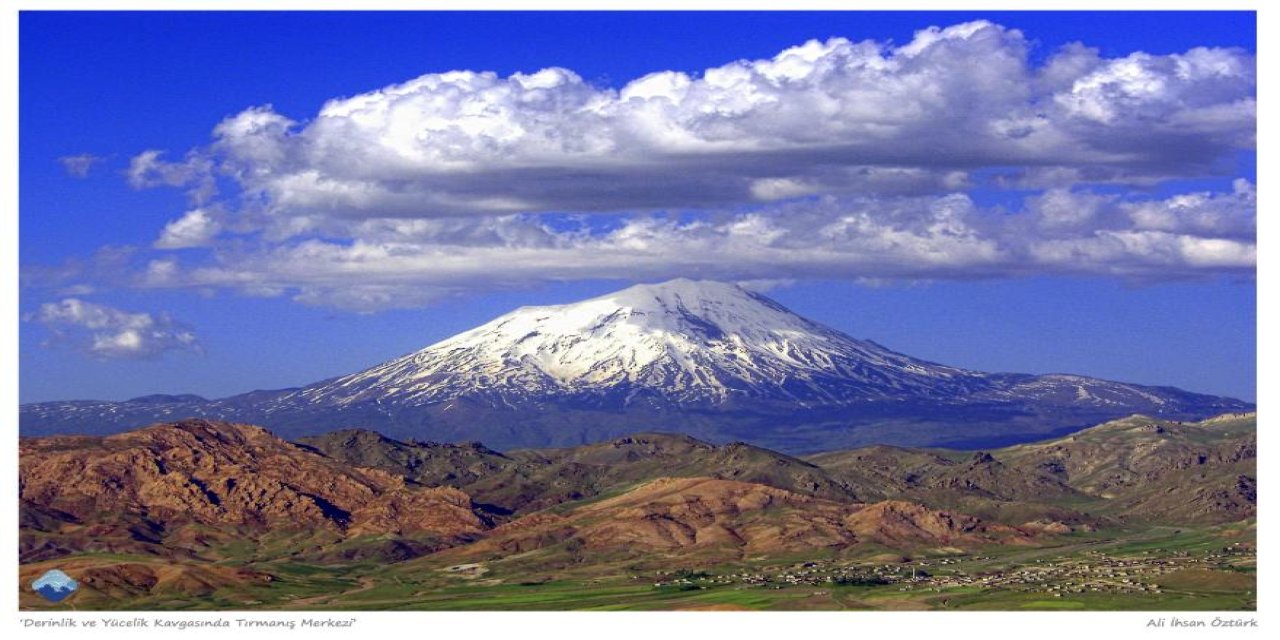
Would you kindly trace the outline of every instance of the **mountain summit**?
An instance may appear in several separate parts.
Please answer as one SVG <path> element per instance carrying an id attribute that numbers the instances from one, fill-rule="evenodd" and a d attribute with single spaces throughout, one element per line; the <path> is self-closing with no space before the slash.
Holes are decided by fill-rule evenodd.
<path id="1" fill-rule="evenodd" d="M 263 424 L 292 437 L 343 427 L 368 427 L 396 436 L 450 441 L 479 440 L 500 447 L 576 445 L 642 430 L 678 431 L 720 442 L 741 440 L 793 452 L 882 443 L 915 445 L 994 446 L 1035 439 L 1136 412 L 1183 420 L 1252 408 L 1237 400 L 1068 375 L 987 374 L 923 361 L 847 335 L 796 314 L 764 296 L 733 284 L 680 279 L 658 284 L 644 284 L 580 302 L 554 306 L 523 307 L 476 328 L 370 369 L 296 389 L 258 392 L 209 401 L 193 396 L 154 396 L 121 403 L 81 401 L 24 405 L 20 423 L 25 434 L 112 431 L 179 417 L 198 416 Z"/>
<path id="2" fill-rule="evenodd" d="M 659 284 L 640 285 L 578 303 L 521 308 L 477 328 L 379 366 L 306 389 L 301 394 L 309 400 L 337 404 L 352 404 L 393 396 L 400 402 L 431 403 L 466 397 L 484 397 L 508 403 L 570 395 L 622 396 L 622 408 L 639 402 L 720 405 L 740 400 L 770 400 L 808 405 L 907 395 L 943 398 L 985 387 L 982 374 L 920 361 L 850 337 L 795 314 L 770 299 L 732 284 L 681 279 Z"/>

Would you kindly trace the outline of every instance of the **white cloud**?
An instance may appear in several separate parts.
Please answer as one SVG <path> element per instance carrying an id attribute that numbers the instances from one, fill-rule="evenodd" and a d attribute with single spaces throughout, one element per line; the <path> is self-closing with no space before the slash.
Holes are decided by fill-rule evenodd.
<path id="1" fill-rule="evenodd" d="M 167 224 L 153 246 L 162 249 L 173 249 L 199 247 L 209 245 L 221 231 L 222 227 L 215 213 L 203 208 L 198 208 L 186 212 L 182 217 Z"/>
<path id="2" fill-rule="evenodd" d="M 1060 231 L 1077 232 L 1081 229 L 1097 225 L 1099 212 L 1108 202 L 1109 198 L 1103 195 L 1089 193 L 1073 192 L 1067 189 L 1058 188 L 1049 190 L 1042 194 L 1031 198 L 1028 204 L 1036 218 L 1036 222 L 1042 229 L 1049 232 Z M 1163 206 L 1157 202 L 1151 208 L 1163 210 Z"/>
<path id="3" fill-rule="evenodd" d="M 374 91 L 329 101 L 309 119 L 293 119 L 267 106 L 249 108 L 214 127 L 215 144 L 195 151 L 181 163 L 164 163 L 154 150 L 138 155 L 130 172 L 136 185 L 191 184 L 198 172 L 223 172 L 235 178 L 254 224 L 279 230 L 299 227 L 290 219 L 424 217 L 565 211 L 591 212 L 722 206 L 824 193 L 942 193 L 967 186 L 975 168 L 1015 168 L 1034 176 L 1069 176 L 1077 182 L 1145 182 L 1181 175 L 1200 175 L 1233 150 L 1253 148 L 1256 117 L 1254 57 L 1240 50 L 1199 48 L 1173 55 L 1134 54 L 1109 60 L 1081 44 L 1066 46 L 1039 67 L 1028 61 L 1028 42 L 1019 31 L 980 21 L 921 31 L 903 46 L 838 38 L 804 43 L 764 60 L 739 60 L 695 74 L 658 70 L 617 89 L 594 87 L 569 69 L 553 68 L 503 77 L 479 70 L 433 73 Z"/>
<path id="4" fill-rule="evenodd" d="M 164 314 L 134 313 L 73 298 L 67 298 L 58 302 L 42 304 L 37 312 L 26 315 L 24 319 L 42 324 L 50 331 L 52 343 L 71 345 L 94 357 L 105 359 L 144 358 L 155 357 L 169 350 L 201 351 L 195 334 Z"/>
<path id="5" fill-rule="evenodd" d="M 175 258 L 152 262 L 140 284 L 150 287 L 224 288 L 250 295 L 291 295 L 300 302 L 366 311 L 425 305 L 444 296 L 473 290 L 530 286 L 547 281 L 595 278 L 652 280 L 689 275 L 735 281 L 773 281 L 812 278 L 843 278 L 867 281 L 961 279 L 1048 274 L 1119 276 L 1144 281 L 1252 274 L 1256 261 L 1254 188 L 1240 181 L 1230 193 L 1187 193 L 1160 200 L 1139 200 L 1087 192 L 1057 191 L 1032 199 L 1018 212 L 979 208 L 967 195 L 899 197 L 826 197 L 765 205 L 748 212 L 671 216 L 614 216 L 611 224 L 601 226 L 599 216 L 552 223 L 542 216 L 503 216 L 440 220 L 379 220 L 354 224 L 351 240 L 309 239 L 250 247 L 241 245 L 215 252 L 213 260 L 182 265 Z M 1149 219 L 1160 219 L 1160 229 L 1150 228 Z"/>
<path id="6" fill-rule="evenodd" d="M 1121 121 L 1147 121 L 1159 131 L 1195 123 L 1202 133 L 1211 132 L 1240 136 L 1239 144 L 1253 144 L 1252 127 L 1239 127 L 1240 122 L 1250 122 L 1254 116 L 1254 102 L 1249 97 L 1254 81 L 1254 60 L 1231 50 L 1196 48 L 1182 54 L 1156 56 L 1139 52 L 1120 59 L 1099 62 L 1090 72 L 1076 77 L 1069 90 L 1055 94 L 1053 99 L 1069 114 L 1088 122 L 1111 124 Z"/>
<path id="7" fill-rule="evenodd" d="M 202 203 L 208 200 L 216 194 L 216 181 L 214 175 L 214 162 L 203 153 L 196 151 L 189 152 L 183 162 L 173 163 L 163 159 L 164 151 L 151 149 L 143 152 L 132 158 L 126 173 L 129 184 L 136 189 L 143 189 L 163 186 L 187 188 L 188 197 L 193 202 Z"/>
<path id="8" fill-rule="evenodd" d="M 839 38 L 804 43 L 764 60 L 737 60 L 696 74 L 660 69 L 615 89 L 591 85 L 569 69 L 553 68 L 507 76 L 468 70 L 432 73 L 384 88 L 328 101 L 314 114 L 283 115 L 269 105 L 246 109 L 214 126 L 213 142 L 171 163 L 155 149 L 132 158 L 128 178 L 135 188 L 169 186 L 186 190 L 192 205 L 160 230 L 153 249 L 204 248 L 181 255 L 140 256 L 129 272 L 130 285 L 147 288 L 229 289 L 251 296 L 289 295 L 301 302 L 363 310 L 417 306 L 460 292 L 583 278 L 656 279 L 681 275 L 767 283 L 807 278 L 846 278 L 864 282 L 1083 274 L 1143 280 L 1252 275 L 1256 257 L 1256 193 L 1243 179 L 1229 192 L 1150 197 L 1133 186 L 1167 188 L 1170 179 L 1216 177 L 1224 163 L 1256 145 L 1255 59 L 1242 50 L 1198 48 L 1170 56 L 1139 53 L 1109 59 L 1084 44 L 1070 44 L 1033 64 L 1022 32 L 980 21 L 920 31 L 903 46 Z M 1032 191 L 1020 208 L 979 207 L 969 193 L 1013 188 Z M 44 280 L 84 278 L 83 268 Z M 234 188 L 215 201 L 220 183 Z"/>
<path id="9" fill-rule="evenodd" d="M 1178 195 L 1163 201 L 1130 203 L 1123 206 L 1122 210 L 1137 229 L 1192 233 L 1203 235 L 1220 235 L 1232 238 L 1252 240 L 1256 233 L 1256 190 L 1253 184 L 1242 179 L 1233 182 L 1233 192 L 1229 194 L 1215 194 L 1203 192 Z"/>
<path id="10" fill-rule="evenodd" d="M 1248 242 L 1217 238 L 1207 238 L 1156 231 L 1102 231 L 1089 238 L 1044 241 L 1030 246 L 1032 257 L 1043 264 L 1056 266 L 1065 272 L 1096 274 L 1169 277 L 1170 271 L 1181 273 L 1206 268 L 1252 271 L 1256 265 L 1256 245 Z"/>
<path id="11" fill-rule="evenodd" d="M 87 153 L 70 156 L 63 156 L 58 159 L 67 173 L 72 176 L 78 178 L 87 178 L 93 167 L 93 166 L 103 161 L 103 158 Z"/>
<path id="12" fill-rule="evenodd" d="M 90 295 L 96 292 L 96 288 L 90 284 L 78 283 L 62 288 L 57 293 L 63 296 L 81 296 Z"/>

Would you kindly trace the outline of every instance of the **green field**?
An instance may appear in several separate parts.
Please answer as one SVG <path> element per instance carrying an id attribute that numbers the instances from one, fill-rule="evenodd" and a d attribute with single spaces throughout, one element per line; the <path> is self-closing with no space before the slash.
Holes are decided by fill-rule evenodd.
<path id="1" fill-rule="evenodd" d="M 593 557 L 579 562 L 566 561 L 563 551 L 553 548 L 450 567 L 446 558 L 431 556 L 394 564 L 370 562 L 329 566 L 284 560 L 254 562 L 260 550 L 228 546 L 220 552 L 240 551 L 245 559 L 227 558 L 209 565 L 224 570 L 248 570 L 271 579 L 253 583 L 211 584 L 204 574 L 183 577 L 130 597 L 126 579 L 96 581 L 65 602 L 51 605 L 29 594 L 23 595 L 22 608 L 44 610 L 80 609 L 179 610 L 257 609 L 268 610 L 737 610 L 1256 610 L 1256 533 L 1252 521 L 1223 526 L 1181 530 L 1163 526 L 1135 532 L 1097 532 L 1067 536 L 1056 546 L 1028 548 L 999 547 L 966 554 L 950 550 L 924 550 L 911 555 L 908 562 L 878 564 L 870 561 L 880 549 L 864 550 L 858 557 L 835 553 L 748 559 L 732 563 L 704 564 L 687 558 L 680 560 Z M 106 567 L 150 567 L 158 575 L 176 568 L 153 557 L 115 554 L 83 554 L 57 560 L 57 566 Z M 875 585 L 840 585 L 821 578 L 822 571 L 880 571 L 900 582 Z M 1018 582 L 1019 571 L 1073 571 L 1085 577 L 1063 578 L 1053 593 L 1054 580 Z M 1132 584 L 1159 584 L 1159 592 L 1125 592 L 1121 578 L 1106 578 L 1106 571 L 1125 572 Z M 789 584 L 782 577 L 806 570 L 819 573 L 812 584 Z M 929 581 L 906 581 L 913 568 L 930 573 Z M 748 583 L 732 575 L 769 576 L 769 582 Z M 1005 584 L 949 584 L 965 580 L 1006 580 Z M 1071 584 L 1099 584 L 1098 590 Z"/>

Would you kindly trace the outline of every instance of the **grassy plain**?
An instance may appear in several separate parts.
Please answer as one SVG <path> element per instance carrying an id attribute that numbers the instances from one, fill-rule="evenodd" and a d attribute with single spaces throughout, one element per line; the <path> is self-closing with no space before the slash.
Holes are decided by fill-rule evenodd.
<path id="1" fill-rule="evenodd" d="M 616 557 L 574 562 L 559 548 L 544 549 L 485 562 L 449 565 L 447 558 L 431 556 L 394 564 L 374 562 L 324 565 L 286 560 L 255 561 L 253 550 L 228 547 L 222 552 L 244 552 L 208 565 L 175 563 L 147 556 L 84 554 L 21 567 L 24 581 L 56 566 L 90 576 L 78 594 L 56 605 L 24 593 L 21 604 L 24 609 L 165 610 L 443 610 L 466 611 L 577 610 L 1127 610 L 1171 611 L 1256 609 L 1256 525 L 1249 521 L 1222 526 L 1188 529 L 1161 527 L 1131 532 L 1097 532 L 1064 536 L 1058 545 L 1029 548 L 994 547 L 969 554 L 953 549 L 923 549 L 898 558 L 871 549 L 857 556 L 823 553 L 800 557 L 744 558 L 733 563 L 703 564 L 694 559 Z M 837 584 L 829 576 L 849 571 L 888 576 L 889 584 Z M 148 579 L 161 582 L 142 590 Z"/>

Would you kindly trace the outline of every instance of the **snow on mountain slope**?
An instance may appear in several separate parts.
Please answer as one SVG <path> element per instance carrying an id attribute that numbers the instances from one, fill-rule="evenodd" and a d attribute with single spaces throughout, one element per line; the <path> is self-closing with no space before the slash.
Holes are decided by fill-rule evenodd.
<path id="1" fill-rule="evenodd" d="M 901 396 L 936 397 L 985 388 L 985 379 L 978 373 L 921 361 L 845 335 L 797 315 L 765 297 L 732 284 L 682 279 L 655 285 L 641 285 L 573 304 L 521 308 L 479 327 L 371 369 L 305 388 L 297 395 L 313 403 L 344 404 L 380 399 L 416 404 L 438 402 L 462 395 L 488 396 L 512 403 L 518 398 L 626 390 L 633 394 L 646 391 L 677 403 L 720 403 L 736 398 L 842 403 L 860 398 Z"/>
<path id="2" fill-rule="evenodd" d="M 991 447 L 1032 440 L 1134 413 L 1145 413 L 1169 419 L 1196 419 L 1227 412 L 1252 410 L 1252 404 L 1165 387 L 1151 387 L 1070 375 L 989 374 L 922 361 L 849 336 L 795 314 L 765 297 L 732 284 L 684 280 L 638 286 L 573 304 L 521 308 L 474 329 L 364 371 L 295 389 L 253 392 L 216 400 L 187 396 L 151 396 L 124 402 L 71 401 L 22 405 L 19 428 L 27 435 L 58 433 L 110 433 L 154 422 L 196 416 L 263 425 L 291 437 L 350 427 L 370 428 L 397 437 L 457 441 L 478 440 L 497 448 L 577 445 L 644 430 L 676 431 L 719 442 L 743 440 L 787 452 L 807 452 L 877 443 L 922 446 Z"/>

